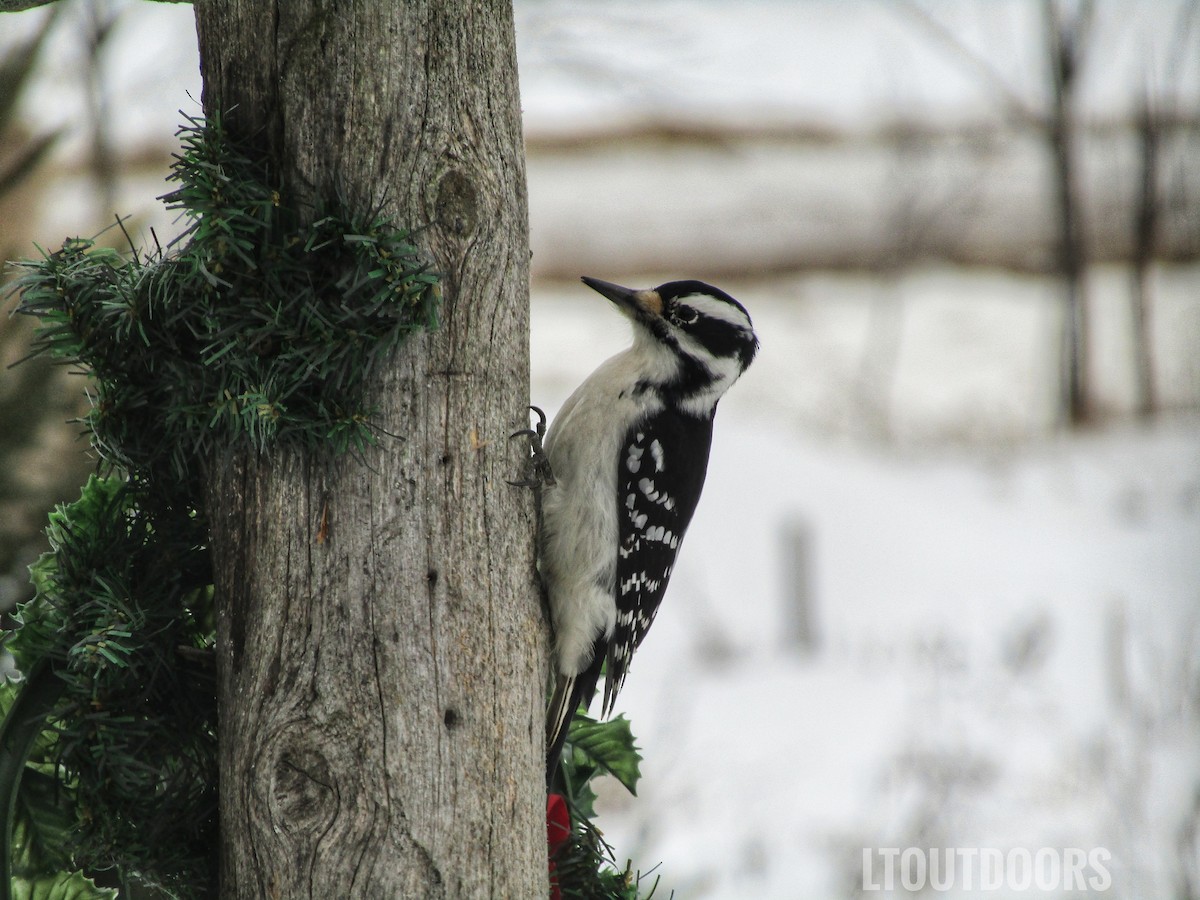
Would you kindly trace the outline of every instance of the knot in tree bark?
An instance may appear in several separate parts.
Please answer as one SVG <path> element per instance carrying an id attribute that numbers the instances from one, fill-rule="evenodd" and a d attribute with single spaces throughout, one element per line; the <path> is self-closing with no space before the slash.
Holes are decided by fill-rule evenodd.
<path id="1" fill-rule="evenodd" d="M 440 179 L 436 188 L 435 211 L 435 221 L 449 234 L 461 239 L 469 237 L 475 231 L 479 214 L 478 208 L 479 200 L 478 190 L 469 176 L 459 169 L 450 169 Z"/>
<path id="2" fill-rule="evenodd" d="M 272 804 L 278 821 L 287 822 L 289 829 L 308 830 L 325 826 L 337 815 L 338 793 L 332 768 L 328 760 L 314 748 L 293 748 L 276 744 L 282 750 L 273 761 Z"/>

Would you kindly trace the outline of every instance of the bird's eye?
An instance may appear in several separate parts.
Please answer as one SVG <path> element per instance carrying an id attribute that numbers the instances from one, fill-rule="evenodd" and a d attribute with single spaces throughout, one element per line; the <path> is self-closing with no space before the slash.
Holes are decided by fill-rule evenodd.
<path id="1" fill-rule="evenodd" d="M 679 324 L 686 325 L 694 323 L 698 317 L 697 311 L 690 307 L 681 305 L 676 308 L 673 313 L 673 319 Z"/>

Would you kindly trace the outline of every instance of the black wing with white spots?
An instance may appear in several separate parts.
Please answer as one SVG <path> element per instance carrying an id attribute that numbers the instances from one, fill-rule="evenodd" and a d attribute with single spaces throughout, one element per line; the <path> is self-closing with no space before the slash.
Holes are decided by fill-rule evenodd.
<path id="1" fill-rule="evenodd" d="M 670 578 L 678 550 L 703 488 L 712 434 L 712 417 L 697 418 L 669 409 L 636 425 L 627 433 L 618 463 L 618 497 L 619 545 L 614 593 L 617 610 L 615 629 L 608 646 L 603 715 L 608 714 L 625 678 L 631 658 L 652 624 Z"/>

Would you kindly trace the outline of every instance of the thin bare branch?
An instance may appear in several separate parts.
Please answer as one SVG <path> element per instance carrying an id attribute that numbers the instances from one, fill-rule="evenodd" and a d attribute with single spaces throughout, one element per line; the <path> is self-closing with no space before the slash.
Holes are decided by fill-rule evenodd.
<path id="1" fill-rule="evenodd" d="M 1032 103 L 1017 92 L 1003 75 L 986 60 L 966 44 L 952 31 L 913 0 L 902 0 L 884 7 L 894 9 L 902 13 L 938 43 L 950 52 L 957 61 L 978 76 L 999 95 L 1002 102 L 1012 115 L 1020 120 L 1039 125 L 1044 122 L 1044 115 Z"/>

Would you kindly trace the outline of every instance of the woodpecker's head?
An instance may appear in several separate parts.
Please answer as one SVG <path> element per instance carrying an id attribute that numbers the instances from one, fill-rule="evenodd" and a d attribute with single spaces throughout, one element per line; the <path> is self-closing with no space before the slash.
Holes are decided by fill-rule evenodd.
<path id="1" fill-rule="evenodd" d="M 680 407 L 699 414 L 710 412 L 722 395 L 751 363 L 759 346 L 749 315 L 739 302 L 724 292 L 701 281 L 691 280 L 668 282 L 647 290 L 636 290 L 584 276 L 583 282 L 613 302 L 634 324 L 634 350 L 641 355 L 655 386 L 666 389 L 680 398 Z"/>

